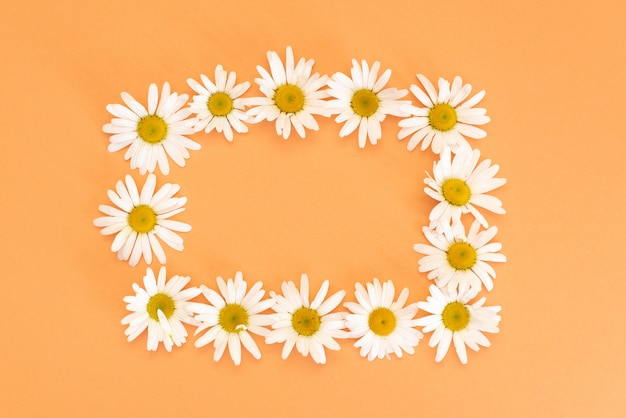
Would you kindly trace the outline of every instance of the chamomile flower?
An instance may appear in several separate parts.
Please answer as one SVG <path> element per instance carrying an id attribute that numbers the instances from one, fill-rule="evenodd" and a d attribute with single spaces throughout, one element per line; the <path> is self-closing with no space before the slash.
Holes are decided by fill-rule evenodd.
<path id="1" fill-rule="evenodd" d="M 378 72 L 380 68 L 380 62 L 376 61 L 370 68 L 364 59 L 359 66 L 358 60 L 353 59 L 351 72 L 352 78 L 340 72 L 335 73 L 328 82 L 328 94 L 335 99 L 327 101 L 332 114 L 339 114 L 334 120 L 338 123 L 345 123 L 340 131 L 340 137 L 344 137 L 350 134 L 358 128 L 358 143 L 360 148 L 364 148 L 368 138 L 371 144 L 375 145 L 382 135 L 381 124 L 387 115 L 400 116 L 409 116 L 402 108 L 409 105 L 411 101 L 403 101 L 397 100 L 407 95 L 408 91 L 394 88 L 383 89 L 391 77 L 391 70 L 387 69 L 378 79 Z"/>
<path id="2" fill-rule="evenodd" d="M 302 273 L 299 292 L 294 282 L 283 282 L 281 286 L 283 296 L 271 291 L 271 295 L 276 304 L 271 308 L 275 311 L 271 334 L 266 337 L 266 344 L 285 342 L 282 352 L 282 358 L 286 359 L 294 347 L 305 357 L 310 354 L 316 364 L 326 364 L 325 347 L 331 350 L 339 350 L 340 346 L 333 338 L 347 338 L 347 333 L 343 330 L 344 326 L 344 313 L 330 313 L 337 307 L 344 297 L 346 292 L 342 290 L 334 294 L 325 300 L 329 286 L 329 280 L 324 281 L 313 301 L 309 303 L 309 284 L 307 275 Z"/>
<path id="3" fill-rule="evenodd" d="M 429 216 L 430 228 L 439 230 L 443 224 L 460 223 L 461 214 L 471 213 L 480 223 L 483 227 L 487 228 L 488 224 L 486 220 L 476 207 L 481 207 L 497 214 L 504 214 L 505 212 L 499 199 L 486 193 L 499 187 L 506 183 L 506 178 L 493 178 L 499 169 L 498 165 L 492 165 L 489 159 L 483 161 L 477 166 L 481 151 L 465 148 L 458 152 L 452 160 L 450 147 L 445 147 L 440 156 L 440 160 L 433 165 L 433 177 L 429 176 L 424 181 L 428 187 L 424 189 L 425 193 L 439 202 L 432 210 Z"/>
<path id="4" fill-rule="evenodd" d="M 317 73 L 311 74 L 314 63 L 312 59 L 306 60 L 302 57 L 294 67 L 294 55 L 291 47 L 287 47 L 285 64 L 284 66 L 278 54 L 274 51 L 268 51 L 269 72 L 260 65 L 256 67 L 262 78 L 255 79 L 265 97 L 255 97 L 246 99 L 246 104 L 252 106 L 247 112 L 248 116 L 253 117 L 250 123 L 257 123 L 263 120 L 276 121 L 276 132 L 285 139 L 289 138 L 292 125 L 300 137 L 305 138 L 305 129 L 319 130 L 319 126 L 313 115 L 329 116 L 324 99 L 327 95 L 326 90 L 319 90 L 326 85 L 327 76 Z"/>
<path id="5" fill-rule="evenodd" d="M 219 362 L 227 346 L 235 365 L 239 365 L 241 361 L 241 344 L 258 360 L 261 356 L 260 350 L 249 333 L 265 336 L 269 334 L 269 330 L 262 326 L 270 325 L 272 321 L 270 315 L 259 314 L 275 304 L 272 299 L 261 300 L 265 293 L 260 282 L 256 282 L 246 294 L 247 285 L 241 272 L 236 272 L 234 280 L 229 278 L 226 283 L 222 277 L 217 277 L 217 284 L 222 295 L 204 285 L 201 290 L 211 305 L 202 304 L 197 310 L 196 320 L 200 321 L 200 325 L 195 332 L 195 336 L 208 328 L 206 333 L 196 340 L 195 347 L 202 347 L 214 341 L 214 360 Z"/>
<path id="6" fill-rule="evenodd" d="M 110 104 L 105 107 L 115 118 L 103 126 L 103 132 L 112 134 L 108 148 L 109 152 L 115 152 L 124 148 L 129 147 L 124 156 L 126 160 L 130 159 L 131 169 L 139 168 L 141 174 L 154 172 L 157 164 L 164 175 L 169 173 L 168 155 L 177 164 L 181 167 L 185 166 L 185 159 L 189 158 L 188 149 L 199 150 L 201 146 L 183 135 L 194 134 L 193 126 L 196 119 L 187 119 L 191 113 L 190 109 L 182 107 L 187 103 L 188 96 L 184 94 L 170 93 L 170 85 L 166 81 L 162 87 L 160 100 L 157 86 L 153 83 L 149 87 L 147 109 L 129 94 L 122 91 L 121 96 L 126 106 L 119 104 Z"/>
<path id="7" fill-rule="evenodd" d="M 143 279 L 144 289 L 134 282 L 132 286 L 135 292 L 135 296 L 126 296 L 123 300 L 128 304 L 127 309 L 132 312 L 121 320 L 121 325 L 128 325 L 125 333 L 131 342 L 148 328 L 147 350 L 156 351 L 160 342 L 162 342 L 167 351 L 171 351 L 173 345 L 180 346 L 186 341 L 187 332 L 183 324 L 197 325 L 199 323 L 192 317 L 198 304 L 188 301 L 201 293 L 198 287 L 190 287 L 184 290 L 182 289 L 190 282 L 190 277 L 174 276 L 166 282 L 166 270 L 164 266 L 159 269 L 158 279 L 156 279 L 153 271 L 149 266 Z"/>
<path id="8" fill-rule="evenodd" d="M 382 284 L 375 278 L 372 283 L 366 283 L 367 289 L 359 283 L 355 284 L 355 295 L 358 302 L 347 302 L 343 305 L 352 312 L 346 316 L 346 326 L 350 331 L 350 338 L 359 338 L 353 346 L 360 348 L 360 355 L 371 361 L 377 358 L 390 358 L 389 354 L 395 353 L 397 357 L 402 357 L 403 351 L 413 355 L 415 347 L 422 337 L 422 333 L 416 330 L 417 320 L 413 319 L 418 310 L 417 302 L 404 306 L 407 300 L 409 292 L 407 288 L 403 289 L 395 302 L 393 300 L 395 296 L 395 290 L 392 282 L 388 281 Z"/>
<path id="9" fill-rule="evenodd" d="M 452 341 L 458 356 L 462 364 L 467 364 L 467 358 L 466 345 L 475 351 L 479 351 L 480 346 L 489 347 L 490 343 L 483 333 L 499 333 L 498 325 L 501 319 L 497 312 L 501 311 L 501 306 L 483 306 L 486 299 L 482 298 L 472 304 L 468 302 L 476 296 L 478 289 L 472 289 L 462 286 L 457 291 L 445 292 L 434 285 L 430 285 L 431 296 L 427 296 L 427 302 L 418 302 L 419 308 L 431 314 L 417 319 L 418 325 L 423 326 L 423 332 L 427 333 L 434 331 L 429 342 L 430 347 L 437 347 L 435 362 L 440 362 L 446 355 Z"/>
<path id="10" fill-rule="evenodd" d="M 489 243 L 496 234 L 498 229 L 494 226 L 479 233 L 480 223 L 474 220 L 466 238 L 464 226 L 460 224 L 454 226 L 454 230 L 450 225 L 444 224 L 441 234 L 427 227 L 423 228 L 424 235 L 432 245 L 420 244 L 414 244 L 414 251 L 426 255 L 419 260 L 419 272 L 428 272 L 428 279 L 435 279 L 437 286 L 441 288 L 445 288 L 450 292 L 454 291 L 461 285 L 480 290 L 483 283 L 489 292 L 493 287 L 493 280 L 496 276 L 495 270 L 486 262 L 506 262 L 506 256 L 498 252 L 503 246 L 499 243 Z"/>
<path id="11" fill-rule="evenodd" d="M 131 266 L 137 265 L 142 255 L 147 264 L 151 264 L 153 251 L 161 265 L 166 263 L 166 256 L 157 237 L 164 241 L 168 246 L 178 251 L 183 251 L 183 239 L 175 232 L 187 232 L 191 230 L 191 225 L 181 222 L 168 219 L 185 210 L 186 197 L 174 197 L 181 187 L 176 184 L 165 183 L 155 194 L 156 178 L 155 174 L 149 174 L 140 194 L 132 177 L 127 175 L 124 182 L 118 181 L 116 185 L 116 192 L 108 189 L 108 197 L 117 207 L 106 205 L 100 205 L 99 210 L 107 216 L 97 218 L 93 221 L 95 226 L 104 228 L 100 232 L 104 235 L 116 234 L 110 249 L 117 254 L 119 260 L 128 260 Z"/>
<path id="12" fill-rule="evenodd" d="M 247 126 L 243 123 L 247 118 L 244 110 L 244 99 L 239 97 L 249 89 L 250 85 L 248 81 L 235 85 L 236 77 L 236 72 L 226 72 L 220 64 L 215 68 L 215 84 L 205 74 L 200 75 L 203 85 L 191 78 L 187 79 L 189 86 L 197 93 L 190 104 L 191 111 L 196 114 L 198 119 L 194 126 L 196 132 L 204 131 L 208 133 L 215 129 L 219 133 L 223 132 L 228 142 L 233 140 L 233 129 L 240 134 L 248 132 Z"/>
<path id="13" fill-rule="evenodd" d="M 447 80 L 440 78 L 438 83 L 439 89 L 438 94 L 430 81 L 421 74 L 416 74 L 425 89 L 422 89 L 416 85 L 411 85 L 410 90 L 425 107 L 419 107 L 411 106 L 407 108 L 411 116 L 398 122 L 401 129 L 398 134 L 398 139 L 403 139 L 412 135 L 407 144 L 408 151 L 413 151 L 421 141 L 421 149 L 425 150 L 431 145 L 432 151 L 437 155 L 447 146 L 455 152 L 469 145 L 464 136 L 477 139 L 486 137 L 486 132 L 474 125 L 483 125 L 490 121 L 484 108 L 473 108 L 485 96 L 485 90 L 481 91 L 465 102 L 471 91 L 471 85 L 462 83 L 461 77 L 455 77 L 451 86 Z"/>

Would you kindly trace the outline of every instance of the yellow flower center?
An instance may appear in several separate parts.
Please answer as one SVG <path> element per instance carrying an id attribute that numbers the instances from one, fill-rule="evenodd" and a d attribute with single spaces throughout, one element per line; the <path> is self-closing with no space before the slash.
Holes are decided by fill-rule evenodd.
<path id="1" fill-rule="evenodd" d="M 470 319 L 470 312 L 464 304 L 460 302 L 449 302 L 444 308 L 442 312 L 442 321 L 444 326 L 448 329 L 454 332 L 459 331 L 465 329 L 469 323 Z"/>
<path id="2" fill-rule="evenodd" d="M 460 179 L 452 178 L 444 181 L 441 187 L 443 198 L 447 201 L 452 205 L 457 206 L 462 206 L 466 204 L 470 201 L 471 195 L 471 191 L 469 187 L 466 182 Z"/>
<path id="3" fill-rule="evenodd" d="M 371 312 L 368 319 L 368 323 L 369 327 L 376 335 L 381 336 L 386 336 L 392 333 L 396 326 L 396 316 L 389 308 L 379 307 Z"/>
<path id="4" fill-rule="evenodd" d="M 288 113 L 296 113 L 300 111 L 304 108 L 305 100 L 304 94 L 301 88 L 292 84 L 286 84 L 277 88 L 273 98 L 274 102 L 281 112 Z"/>
<path id="5" fill-rule="evenodd" d="M 360 89 L 355 92 L 352 97 L 351 102 L 351 107 L 355 114 L 362 117 L 369 117 L 375 114 L 379 107 L 379 99 L 377 95 L 372 90 L 368 89 Z"/>
<path id="6" fill-rule="evenodd" d="M 156 115 L 149 115 L 144 117 L 138 122 L 137 131 L 140 138 L 144 141 L 153 144 L 159 143 L 166 138 L 168 130 L 167 124 L 164 119 Z"/>
<path id="7" fill-rule="evenodd" d="M 311 336 L 315 334 L 319 329 L 321 324 L 321 320 L 319 315 L 316 310 L 309 308 L 305 307 L 301 307 L 293 313 L 292 318 L 292 326 L 295 331 L 299 334 L 305 336 Z"/>
<path id="8" fill-rule="evenodd" d="M 138 233 L 147 233 L 153 230 L 157 223 L 157 216 L 154 210 L 150 206 L 146 205 L 138 205 L 132 209 L 128 216 L 127 221 L 132 230 Z"/>
<path id="9" fill-rule="evenodd" d="M 231 97 L 227 94 L 223 92 L 216 92 L 209 97 L 207 104 L 208 109 L 212 115 L 217 116 L 226 116 L 232 111 L 233 107 L 233 101 Z"/>
<path id="10" fill-rule="evenodd" d="M 232 303 L 224 306 L 220 311 L 218 320 L 221 327 L 226 331 L 230 333 L 238 333 L 247 329 L 249 317 L 245 308 L 237 303 Z"/>
<path id="11" fill-rule="evenodd" d="M 450 105 L 446 103 L 440 103 L 431 108 L 428 116 L 429 120 L 429 124 L 435 129 L 441 131 L 448 131 L 452 129 L 456 125 L 457 121 L 457 114 L 455 108 Z"/>
<path id="12" fill-rule="evenodd" d="M 175 303 L 173 299 L 168 295 L 164 293 L 158 293 L 150 297 L 147 306 L 147 311 L 151 319 L 158 321 L 159 319 L 157 313 L 158 310 L 160 310 L 164 313 L 165 317 L 169 319 L 173 314 L 175 310 Z"/>
<path id="13" fill-rule="evenodd" d="M 454 242 L 449 248 L 447 252 L 447 259 L 451 267 L 457 270 L 466 270 L 474 266 L 477 260 L 477 255 L 476 251 L 469 243 L 463 242 Z"/>

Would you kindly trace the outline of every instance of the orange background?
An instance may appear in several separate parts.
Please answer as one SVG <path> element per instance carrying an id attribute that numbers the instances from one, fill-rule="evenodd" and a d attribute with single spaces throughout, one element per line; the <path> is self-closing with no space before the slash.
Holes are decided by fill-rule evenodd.
<path id="1" fill-rule="evenodd" d="M 3 2 L 0 19 L 1 49 L 0 75 L 3 191 L 0 244 L 3 342 L 0 346 L 0 416 L 33 416 L 269 416 L 625 417 L 626 363 L 624 359 L 625 228 L 622 177 L 626 148 L 623 131 L 626 61 L 624 7 L 621 1 L 519 1 L 429 2 L 407 1 L 279 1 L 83 1 L 51 2 L 41 1 Z M 285 46 L 292 44 L 296 57 L 315 58 L 318 73 L 349 72 L 351 58 L 377 60 L 394 71 L 388 86 L 408 89 L 418 71 L 431 78 L 460 76 L 487 94 L 482 103 L 491 118 L 486 139 L 469 141 L 496 164 L 509 183 L 493 193 L 503 200 L 507 215 L 490 217 L 509 262 L 498 266 L 494 290 L 487 294 L 487 305 L 502 305 L 501 334 L 489 335 L 493 347 L 469 354 L 469 364 L 462 367 L 452 350 L 439 365 L 425 335 L 414 355 L 368 363 L 346 339 L 323 367 L 295 352 L 283 362 L 280 345 L 259 344 L 264 358 L 257 362 L 245 351 L 240 368 L 226 355 L 219 364 L 212 361 L 213 348 L 195 349 L 192 335 L 186 345 L 171 352 L 146 352 L 144 335 L 128 344 L 119 321 L 127 312 L 122 299 L 143 276 L 145 264 L 131 268 L 108 250 L 112 240 L 92 225 L 99 204 L 109 204 L 105 191 L 131 171 L 121 152 L 107 153 L 108 136 L 100 129 L 111 118 L 104 105 L 121 102 L 119 93 L 126 90 L 145 104 L 149 82 L 171 82 L 173 91 L 193 93 L 184 80 L 212 74 L 218 63 L 254 84 L 246 96 L 258 95 L 256 64 L 267 66 L 266 51 L 272 49 L 284 57 Z M 352 301 L 354 284 L 377 277 L 410 289 L 410 302 L 425 299 L 429 282 L 416 268 L 420 256 L 411 249 L 415 242 L 426 242 L 420 230 L 433 203 L 422 191 L 424 174 L 436 158 L 430 151 L 409 153 L 396 137 L 398 119 L 390 116 L 383 125 L 383 139 L 374 147 L 358 150 L 356 134 L 339 140 L 339 124 L 319 117 L 320 131 L 283 141 L 265 121 L 230 143 L 216 133 L 193 135 L 202 146 L 182 169 L 174 165 L 169 176 L 158 175 L 158 183 L 178 182 L 189 199 L 186 211 L 175 218 L 193 224 L 181 254 L 166 248 L 168 274 L 191 275 L 193 284 L 215 286 L 215 276 L 232 277 L 238 269 L 250 283 L 262 279 L 267 290 L 278 290 L 281 282 L 308 273 L 315 292 L 324 279 L 331 279 L 331 292 L 344 288 Z"/>

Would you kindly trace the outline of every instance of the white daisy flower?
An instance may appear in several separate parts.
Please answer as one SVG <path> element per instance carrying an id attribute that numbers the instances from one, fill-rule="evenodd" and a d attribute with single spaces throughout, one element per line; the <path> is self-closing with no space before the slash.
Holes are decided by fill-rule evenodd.
<path id="1" fill-rule="evenodd" d="M 190 104 L 191 111 L 196 114 L 198 119 L 194 126 L 196 132 L 204 131 L 208 133 L 215 129 L 219 133 L 223 132 L 228 142 L 233 140 L 233 129 L 240 134 L 248 132 L 247 126 L 243 123 L 247 118 L 244 110 L 244 99 L 239 97 L 249 89 L 250 85 L 248 81 L 236 85 L 236 72 L 226 72 L 220 64 L 215 68 L 215 84 L 206 75 L 201 74 L 202 85 L 191 78 L 187 79 L 189 86 L 197 93 Z"/>
<path id="2" fill-rule="evenodd" d="M 139 168 L 141 174 L 154 172 L 157 164 L 164 175 L 169 173 L 168 155 L 177 164 L 181 167 L 185 166 L 185 159 L 189 158 L 188 149 L 199 150 L 201 146 L 183 135 L 194 134 L 193 125 L 197 122 L 193 118 L 187 119 L 191 114 L 191 110 L 182 107 L 187 103 L 188 95 L 184 94 L 170 93 L 170 84 L 165 82 L 161 91 L 161 97 L 159 101 L 158 87 L 154 83 L 149 86 L 147 109 L 128 93 L 122 91 L 121 96 L 126 106 L 119 104 L 110 104 L 105 107 L 115 118 L 103 126 L 103 132 L 112 134 L 108 148 L 111 153 L 129 147 L 124 157 L 126 160 L 130 159 L 131 169 Z"/>
<path id="3" fill-rule="evenodd" d="M 422 333 L 413 328 L 417 323 L 414 317 L 418 310 L 417 302 L 404 307 L 409 293 L 407 287 L 402 290 L 397 300 L 393 301 L 395 294 L 394 285 L 390 280 L 381 285 L 377 278 L 372 283 L 366 283 L 367 290 L 359 283 L 355 284 L 355 295 L 358 302 L 347 302 L 343 305 L 353 313 L 346 315 L 346 327 L 350 329 L 350 338 L 360 338 L 353 346 L 360 347 L 360 355 L 371 361 L 377 358 L 390 358 L 389 354 L 395 353 L 397 357 L 402 357 L 402 351 L 413 354 L 414 348 L 422 337 Z"/>
<path id="4" fill-rule="evenodd" d="M 413 151 L 421 141 L 421 149 L 426 150 L 430 144 L 433 152 L 439 154 L 447 145 L 455 153 L 462 148 L 469 145 L 464 136 L 477 139 L 485 137 L 487 133 L 474 125 L 483 125 L 490 121 L 484 108 L 473 108 L 477 103 L 481 101 L 485 94 L 484 89 L 465 102 L 471 91 L 471 84 L 463 85 L 461 77 L 455 77 L 452 84 L 442 78 L 439 79 L 439 92 L 437 93 L 434 87 L 428 79 L 420 73 L 416 75 L 424 87 L 424 90 L 415 85 L 411 85 L 410 90 L 425 107 L 421 108 L 413 106 L 406 108 L 412 117 L 401 120 L 398 125 L 402 128 L 398 134 L 398 139 L 403 139 L 412 135 L 407 144 L 408 151 Z"/>
<path id="5" fill-rule="evenodd" d="M 316 364 L 326 364 L 325 347 L 331 350 L 339 350 L 340 346 L 333 338 L 347 338 L 347 334 L 344 330 L 344 312 L 331 313 L 341 302 L 346 292 L 342 290 L 334 294 L 325 300 L 329 286 L 329 280 L 324 281 L 320 289 L 311 303 L 309 303 L 309 284 L 307 275 L 302 273 L 299 292 L 294 282 L 283 282 L 281 286 L 283 295 L 278 295 L 274 292 L 269 292 L 276 303 L 272 309 L 275 311 L 271 334 L 266 337 L 266 344 L 285 342 L 282 352 L 282 358 L 286 360 L 295 345 L 297 351 L 306 357 L 310 354 Z"/>
<path id="6" fill-rule="evenodd" d="M 195 347 L 202 347 L 214 341 L 214 360 L 219 362 L 227 346 L 231 357 L 237 366 L 241 363 L 241 344 L 258 360 L 261 356 L 260 350 L 249 333 L 265 336 L 269 334 L 269 330 L 263 327 L 272 323 L 271 315 L 259 314 L 274 305 L 272 298 L 261 301 L 266 291 L 262 290 L 262 282 L 256 282 L 252 288 L 246 293 L 247 284 L 243 279 L 242 272 L 237 272 L 234 280 L 229 278 L 226 283 L 222 277 L 217 277 L 217 284 L 222 295 L 202 285 L 202 292 L 211 305 L 202 304 L 197 310 L 196 320 L 201 322 L 194 335 L 208 329 L 206 333 L 195 341 Z"/>
<path id="7" fill-rule="evenodd" d="M 183 289 L 190 281 L 190 277 L 174 276 L 166 283 L 166 269 L 163 265 L 159 271 L 158 280 L 149 266 L 143 279 L 144 289 L 134 282 L 132 286 L 136 294 L 132 296 L 127 296 L 123 299 L 127 304 L 127 309 L 132 312 L 121 320 L 121 325 L 129 325 L 125 332 L 130 342 L 141 334 L 147 327 L 148 331 L 147 350 L 156 351 L 160 341 L 169 353 L 173 345 L 180 346 L 186 341 L 187 332 L 183 324 L 198 325 L 193 317 L 197 304 L 188 301 L 201 293 L 198 287 Z"/>
<path id="8" fill-rule="evenodd" d="M 438 287 L 445 288 L 450 292 L 454 291 L 461 285 L 469 286 L 470 288 L 480 290 L 483 283 L 489 292 L 493 287 L 493 280 L 496 276 L 495 270 L 486 262 L 506 262 L 506 256 L 498 252 L 503 246 L 499 243 L 489 243 L 499 230 L 494 226 L 484 231 L 478 233 L 480 226 L 479 221 L 474 221 L 471 226 L 467 238 L 465 234 L 465 229 L 462 224 L 454 225 L 454 232 L 450 225 L 444 224 L 441 234 L 427 227 L 423 227 L 423 233 L 432 245 L 420 244 L 414 244 L 414 251 L 426 255 L 419 260 L 419 272 L 428 272 L 428 279 L 435 279 Z"/>
<path id="9" fill-rule="evenodd" d="M 434 178 L 429 175 L 424 181 L 428 187 L 424 189 L 425 193 L 439 202 L 432 210 L 429 216 L 430 227 L 440 230 L 442 224 L 460 223 L 461 214 L 470 213 L 487 229 L 488 225 L 486 220 L 476 207 L 481 207 L 498 214 L 505 214 L 502 203 L 498 198 L 485 194 L 507 183 L 505 178 L 493 178 L 499 169 L 498 165 L 491 166 L 491 161 L 487 159 L 483 161 L 477 166 L 481 151 L 465 148 L 456 154 L 452 162 L 450 147 L 445 147 L 440 156 L 440 160 L 433 165 L 433 172 Z"/>
<path id="10" fill-rule="evenodd" d="M 247 115 L 254 118 L 249 122 L 257 123 L 263 120 L 272 121 L 276 120 L 276 133 L 286 139 L 290 136 L 292 125 L 300 137 L 305 138 L 305 128 L 318 131 L 319 127 L 313 115 L 329 116 L 324 99 L 327 95 L 326 90 L 319 90 L 326 85 L 327 75 L 320 76 L 319 73 L 311 74 L 314 63 L 312 59 L 306 61 L 302 57 L 294 67 L 294 56 L 291 47 L 287 47 L 285 66 L 275 51 L 268 51 L 267 55 L 271 72 L 260 66 L 256 67 L 262 78 L 255 79 L 265 97 L 246 98 L 246 105 L 255 106 L 247 111 Z"/>
<path id="11" fill-rule="evenodd" d="M 140 194 L 133 179 L 130 175 L 126 175 L 125 184 L 121 180 L 116 183 L 116 192 L 108 189 L 108 197 L 118 208 L 107 205 L 100 205 L 99 210 L 107 216 L 97 218 L 93 221 L 95 226 L 104 228 L 100 232 L 104 235 L 117 234 L 111 246 L 111 250 L 117 254 L 119 260 L 128 260 L 131 266 L 137 265 L 142 255 L 147 265 L 152 263 L 152 251 L 162 265 L 166 263 L 166 256 L 157 237 L 164 241 L 170 247 L 178 251 L 183 251 L 183 239 L 175 232 L 187 232 L 191 230 L 191 225 L 181 222 L 168 219 L 185 210 L 186 197 L 173 197 L 180 189 L 180 185 L 168 183 L 164 185 L 155 193 L 156 179 L 155 174 L 149 174 Z"/>
<path id="12" fill-rule="evenodd" d="M 471 289 L 461 286 L 458 292 L 444 292 L 435 285 L 430 285 L 431 296 L 427 296 L 427 302 L 418 302 L 419 307 L 432 315 L 419 318 L 417 321 L 425 333 L 433 331 L 429 343 L 430 348 L 437 346 L 436 362 L 440 362 L 445 356 L 452 340 L 461 363 L 467 364 L 467 354 L 465 344 L 475 351 L 479 351 L 479 346 L 490 347 L 490 342 L 482 332 L 499 333 L 498 325 L 501 319 L 497 312 L 501 310 L 500 306 L 483 307 L 486 298 L 482 298 L 470 305 L 468 301 L 476 296 L 478 289 Z"/>
<path id="13" fill-rule="evenodd" d="M 364 148 L 368 138 L 371 144 L 375 145 L 382 135 L 381 124 L 387 115 L 400 116 L 409 116 L 402 108 L 410 105 L 410 101 L 403 101 L 397 100 L 407 95 L 408 91 L 394 88 L 383 89 L 392 74 L 389 68 L 377 79 L 380 64 L 377 60 L 370 69 L 365 59 L 360 64 L 353 58 L 351 72 L 352 78 L 340 72 L 335 73 L 328 82 L 328 94 L 336 99 L 326 102 L 332 113 L 338 115 L 335 120 L 338 124 L 345 122 L 340 131 L 340 137 L 344 137 L 350 134 L 358 128 L 358 142 L 360 148 Z"/>

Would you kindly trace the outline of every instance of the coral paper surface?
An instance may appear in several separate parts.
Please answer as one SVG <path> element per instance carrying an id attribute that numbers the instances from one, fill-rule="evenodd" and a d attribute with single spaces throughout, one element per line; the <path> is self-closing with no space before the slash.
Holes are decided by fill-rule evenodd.
<path id="1" fill-rule="evenodd" d="M 71 417 L 127 416 L 396 417 L 625 417 L 626 372 L 623 300 L 626 289 L 623 171 L 626 142 L 620 125 L 624 114 L 626 60 L 624 8 L 622 1 L 481 1 L 477 2 L 359 1 L 76 1 L 54 2 L 38 0 L 3 3 L 1 17 L 0 110 L 3 132 L 0 159 L 3 182 L 0 250 L 3 342 L 0 346 L 0 415 L 4 417 L 56 416 Z M 408 89 L 420 72 L 433 80 L 461 75 L 474 91 L 487 91 L 481 104 L 491 117 L 486 138 L 468 141 L 496 165 L 508 183 L 493 193 L 503 201 L 506 215 L 486 215 L 490 224 L 496 225 L 507 263 L 499 263 L 493 291 L 481 293 L 490 305 L 502 305 L 500 333 L 489 335 L 491 347 L 468 352 L 469 364 L 461 365 L 452 348 L 440 364 L 425 335 L 412 355 L 368 362 L 350 340 L 341 340 L 339 351 L 327 351 L 327 363 L 321 366 L 295 352 L 281 360 L 281 344 L 268 345 L 257 339 L 263 357 L 258 361 L 245 351 L 239 368 L 227 356 L 214 363 L 212 345 L 196 349 L 193 334 L 181 348 L 147 352 L 145 333 L 129 344 L 120 321 L 128 312 L 122 300 L 145 275 L 145 262 L 133 268 L 110 252 L 112 239 L 93 225 L 100 204 L 109 204 L 106 192 L 128 173 L 143 184 L 142 176 L 123 159 L 125 150 L 108 153 L 109 136 L 101 129 L 112 117 L 104 108 L 126 91 L 145 104 L 149 83 L 170 82 L 173 91 L 193 95 L 185 80 L 212 74 L 217 64 L 252 84 L 249 95 L 259 95 L 256 65 L 267 66 L 266 51 L 275 49 L 282 57 L 289 44 L 297 57 L 315 59 L 314 71 L 324 74 L 349 73 L 352 59 L 376 61 L 393 72 L 387 86 Z M 242 271 L 247 281 L 263 281 L 265 289 L 278 291 L 283 280 L 297 281 L 306 272 L 314 293 L 325 279 L 330 280 L 330 294 L 346 289 L 346 301 L 354 301 L 354 284 L 378 278 L 410 290 L 409 302 L 425 300 L 430 282 L 419 270 L 415 242 L 427 243 L 421 231 L 434 202 L 423 193 L 425 173 L 438 157 L 431 150 L 407 152 L 405 140 L 397 141 L 399 117 L 387 116 L 378 145 L 358 148 L 356 132 L 341 139 L 334 118 L 317 117 L 321 129 L 283 140 L 269 121 L 256 124 L 230 142 L 214 132 L 191 135 L 202 146 L 180 167 L 172 163 L 169 176 L 157 172 L 158 183 L 177 182 L 188 201 L 179 219 L 192 225 L 182 253 L 166 248 L 168 275 L 191 276 L 191 285 L 216 287 L 214 278 Z"/>

